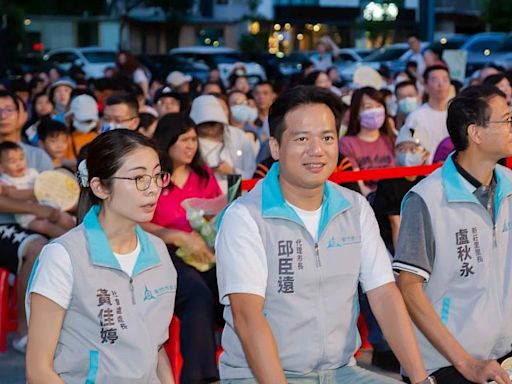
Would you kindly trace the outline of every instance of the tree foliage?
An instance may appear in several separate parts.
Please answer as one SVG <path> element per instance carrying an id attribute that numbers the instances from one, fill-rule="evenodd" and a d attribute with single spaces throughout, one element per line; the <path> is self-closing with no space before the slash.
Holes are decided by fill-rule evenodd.
<path id="1" fill-rule="evenodd" d="M 512 30 L 512 1 L 508 0 L 481 0 L 481 17 L 483 21 L 489 25 L 492 31 L 509 32 Z"/>

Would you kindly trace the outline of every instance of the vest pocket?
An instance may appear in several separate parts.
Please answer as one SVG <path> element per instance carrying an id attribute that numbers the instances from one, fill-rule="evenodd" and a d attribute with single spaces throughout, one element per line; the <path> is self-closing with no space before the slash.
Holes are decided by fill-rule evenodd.
<path id="1" fill-rule="evenodd" d="M 89 353 L 89 365 L 88 374 L 86 378 L 85 384 L 95 384 L 95 382 L 98 370 L 99 362 L 99 351 L 95 350 L 91 350 Z"/>

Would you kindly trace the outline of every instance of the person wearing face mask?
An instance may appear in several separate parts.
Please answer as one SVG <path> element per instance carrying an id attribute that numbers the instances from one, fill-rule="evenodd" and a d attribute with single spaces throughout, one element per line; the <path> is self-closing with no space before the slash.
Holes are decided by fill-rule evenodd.
<path id="1" fill-rule="evenodd" d="M 98 134 L 98 125 L 99 121 L 98 108 L 96 101 L 92 96 L 85 94 L 74 97 L 71 102 L 69 111 L 66 115 L 67 122 L 71 132 L 69 140 L 68 150 L 65 157 L 70 160 L 76 160 L 82 147 L 94 140 Z"/>
<path id="2" fill-rule="evenodd" d="M 412 177 L 380 180 L 372 197 L 371 204 L 377 219 L 381 236 L 389 252 L 393 255 L 398 236 L 400 223 L 400 210 L 401 202 L 406 193 L 424 177 Z M 373 347 L 372 364 L 373 365 L 385 370 L 398 372 L 398 363 L 368 305 L 365 296 L 361 295 L 360 300 L 362 309 L 367 325 L 369 333 L 368 338 Z M 416 132 L 412 129 L 402 129 L 395 142 L 396 160 L 397 166 L 412 166 L 424 164 L 429 154 L 422 146 L 421 132 Z"/>
<path id="3" fill-rule="evenodd" d="M 395 117 L 396 129 L 398 130 L 403 126 L 408 115 L 416 110 L 420 104 L 420 96 L 415 82 L 408 80 L 397 82 L 395 89 L 395 95 L 397 102 L 398 108 L 396 118 Z"/>
<path id="4" fill-rule="evenodd" d="M 240 175 L 245 179 L 249 179 L 253 174 L 256 167 L 256 163 L 254 151 L 252 147 L 252 143 L 241 130 L 229 125 L 228 116 L 229 111 L 224 110 L 220 100 L 212 95 L 202 95 L 193 100 L 190 112 L 190 117 L 196 125 L 198 133 L 199 149 L 204 161 L 214 172 L 223 193 L 227 193 L 227 176 L 236 174 Z"/>
<path id="5" fill-rule="evenodd" d="M 392 167 L 395 166 L 394 141 L 395 137 L 386 115 L 386 108 L 384 98 L 381 92 L 371 87 L 365 87 L 355 90 L 351 100 L 350 117 L 347 134 L 340 139 L 340 152 L 349 158 L 355 170 Z M 361 190 L 365 196 L 376 189 L 377 181 L 360 182 Z"/>
<path id="6" fill-rule="evenodd" d="M 140 122 L 138 104 L 137 99 L 132 94 L 125 92 L 118 92 L 111 95 L 106 99 L 102 116 L 99 133 L 107 132 L 111 130 L 122 129 L 126 129 L 134 131 L 138 130 Z M 78 151 L 77 160 L 77 164 L 78 164 L 87 157 L 88 143 L 87 143 Z"/>
<path id="7" fill-rule="evenodd" d="M 397 101 L 392 91 L 386 88 L 380 90 L 383 95 L 384 95 L 387 112 L 389 117 L 394 118 L 397 114 L 398 104 L 397 106 Z"/>
<path id="8" fill-rule="evenodd" d="M 389 251 L 393 254 L 398 236 L 400 224 L 400 210 L 401 202 L 406 193 L 424 177 L 409 176 L 402 178 L 380 180 L 377 185 L 377 189 L 372 204 L 380 229 L 381 235 Z M 400 132 L 395 142 L 396 162 L 397 166 L 418 166 L 424 164 L 428 160 L 429 152 L 422 147 L 422 142 L 426 140 L 421 131 L 418 131 L 411 128 L 404 127 Z"/>
<path id="9" fill-rule="evenodd" d="M 228 99 L 231 115 L 230 124 L 235 127 L 240 128 L 245 130 L 245 126 L 252 126 L 258 115 L 257 109 L 251 106 L 247 97 L 245 93 L 237 90 L 229 92 Z"/>
<path id="10" fill-rule="evenodd" d="M 229 93 L 228 100 L 230 111 L 230 124 L 235 127 L 243 130 L 246 134 L 253 144 L 254 153 L 257 155 L 261 147 L 261 142 L 258 135 L 258 130 L 254 123 L 258 116 L 258 110 L 250 105 L 246 94 L 240 91 L 234 90 Z"/>

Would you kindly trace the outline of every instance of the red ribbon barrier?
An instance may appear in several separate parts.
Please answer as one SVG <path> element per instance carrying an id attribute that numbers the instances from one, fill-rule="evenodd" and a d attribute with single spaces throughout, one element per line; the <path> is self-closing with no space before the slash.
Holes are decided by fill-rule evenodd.
<path id="1" fill-rule="evenodd" d="M 428 165 L 405 167 L 370 169 L 358 171 L 346 171 L 333 173 L 329 179 L 337 184 L 351 182 L 360 181 L 401 178 L 408 176 L 423 176 L 428 175 L 441 166 L 443 163 L 435 163 L 437 164 Z M 261 179 L 242 180 L 242 190 L 247 191 L 253 188 L 256 183 Z"/>

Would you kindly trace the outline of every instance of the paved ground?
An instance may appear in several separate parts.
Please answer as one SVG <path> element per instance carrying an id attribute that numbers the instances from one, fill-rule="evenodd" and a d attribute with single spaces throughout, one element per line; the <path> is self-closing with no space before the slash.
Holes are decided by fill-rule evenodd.
<path id="1" fill-rule="evenodd" d="M 4 353 L 0 353 L 0 384 L 25 384 L 25 365 L 24 356 L 18 353 L 12 349 L 11 344 L 13 334 L 11 334 L 8 340 L 8 350 Z"/>
<path id="2" fill-rule="evenodd" d="M 25 367 L 24 356 L 14 351 L 10 345 L 10 341 L 12 340 L 12 333 L 9 342 L 9 347 L 8 351 L 4 353 L 0 353 L 0 384 L 26 384 L 24 371 Z M 363 367 L 394 378 L 400 379 L 399 375 L 382 371 L 371 366 L 370 362 L 371 360 L 371 351 L 367 350 L 363 350 L 361 356 L 358 360 L 359 364 Z"/>

